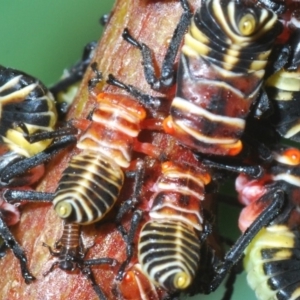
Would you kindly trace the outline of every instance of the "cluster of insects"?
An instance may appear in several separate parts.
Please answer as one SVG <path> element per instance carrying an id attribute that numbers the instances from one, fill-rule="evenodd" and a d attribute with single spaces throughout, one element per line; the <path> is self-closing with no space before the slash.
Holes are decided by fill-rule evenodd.
<path id="1" fill-rule="evenodd" d="M 88 279 L 98 299 L 179 299 L 181 292 L 190 295 L 212 293 L 225 281 L 226 275 L 235 273 L 235 267 L 243 260 L 248 282 L 258 299 L 300 299 L 299 256 L 299 180 L 300 150 L 279 142 L 279 137 L 298 142 L 300 134 L 300 111 L 298 105 L 300 95 L 299 76 L 300 53 L 299 46 L 299 20 L 293 3 L 271 0 L 205 0 L 193 11 L 188 0 L 179 0 L 183 13 L 170 40 L 158 77 L 151 48 L 132 34 L 134 28 L 125 28 L 122 35 L 123 43 L 138 50 L 144 70 L 144 79 L 152 90 L 167 94 L 176 85 L 175 95 L 171 99 L 150 95 L 136 87 L 120 80 L 115 73 L 104 77 L 93 58 L 95 43 L 89 44 L 81 60 L 63 80 L 49 89 L 38 80 L 20 71 L 0 66 L 1 131 L 2 151 L 0 170 L 1 187 L 0 234 L 3 240 L 2 257 L 9 247 L 20 263 L 22 276 L 28 285 L 36 279 L 28 266 L 26 253 L 11 232 L 10 227 L 19 221 L 20 213 L 14 204 L 21 202 L 50 202 L 63 225 L 62 237 L 52 247 L 43 242 L 51 256 L 59 257 L 43 275 L 47 276 L 58 268 L 67 272 L 78 270 Z M 216 245 L 211 240 L 214 233 L 214 215 L 206 205 L 218 192 L 219 182 L 229 176 L 235 180 L 239 201 L 245 206 L 240 215 L 239 224 L 242 234 L 225 254 L 217 254 Z M 121 256 L 100 255 L 95 258 L 86 258 L 89 247 L 85 246 L 81 234 L 82 228 L 98 223 L 102 226 L 105 221 L 111 221 L 123 244 Z M 63 100 L 57 109 L 56 102 L 60 93 L 67 88 L 74 87 L 89 65 L 91 74 L 86 90 L 94 105 L 86 117 L 64 120 L 68 105 Z M 44 173 L 44 165 L 63 150 L 73 151 L 54 192 L 40 192 L 33 189 Z M 114 277 L 111 283 L 102 288 L 93 270 L 101 265 L 112 270 Z M 228 284 L 224 299 L 230 299 L 234 282 Z M 107 91 L 99 91 L 99 86 L 105 82 Z"/>

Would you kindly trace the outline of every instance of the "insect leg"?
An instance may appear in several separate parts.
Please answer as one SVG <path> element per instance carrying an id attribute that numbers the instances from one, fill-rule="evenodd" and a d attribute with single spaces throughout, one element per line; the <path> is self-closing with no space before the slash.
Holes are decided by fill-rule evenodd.
<path id="1" fill-rule="evenodd" d="M 134 178 L 133 189 L 132 195 L 131 198 L 124 202 L 119 210 L 117 215 L 116 218 L 116 224 L 120 224 L 122 219 L 125 214 L 131 210 L 134 210 L 135 207 L 138 202 L 138 198 L 141 192 L 143 181 L 145 169 L 144 163 L 142 160 L 138 160 L 135 171 L 126 172 L 126 177 L 131 178 L 129 177 Z M 118 228 L 120 232 L 121 232 L 123 236 L 126 236 L 125 230 L 122 225 L 118 225 Z"/>
<path id="2" fill-rule="evenodd" d="M 156 77 L 153 62 L 151 51 L 149 47 L 145 44 L 139 42 L 132 37 L 129 32 L 127 28 L 124 31 L 122 37 L 129 43 L 138 48 L 141 52 L 143 59 L 144 71 L 146 80 L 153 90 L 161 90 L 164 88 L 172 86 L 175 78 L 174 63 L 180 45 L 186 30 L 189 26 L 192 15 L 188 2 L 185 0 L 180 0 L 181 4 L 184 11 L 176 28 L 174 32 L 163 62 L 162 65 L 161 73 L 159 78 Z"/>
<path id="3" fill-rule="evenodd" d="M 117 79 L 111 74 L 109 74 L 107 82 L 108 84 L 116 86 L 126 91 L 135 98 L 143 105 L 147 108 L 152 111 L 157 109 L 161 104 L 161 102 L 158 97 L 154 97 L 150 95 L 145 94 L 140 91 L 135 87 L 131 85 L 127 85 Z"/>
<path id="4" fill-rule="evenodd" d="M 142 211 L 138 210 L 133 213 L 133 214 L 131 222 L 130 229 L 127 235 L 125 240 L 126 242 L 126 251 L 127 256 L 126 260 L 122 263 L 120 268 L 119 269 L 118 274 L 116 278 L 118 280 L 122 280 L 124 273 L 125 268 L 126 268 L 130 261 L 133 255 L 133 242 L 138 226 L 139 225 L 142 218 Z"/>
<path id="5" fill-rule="evenodd" d="M 53 193 L 39 192 L 35 191 L 23 190 L 16 190 L 6 189 L 3 193 L 3 198 L 9 203 L 14 203 L 22 201 L 35 202 L 52 202 L 54 195 Z"/>
<path id="6" fill-rule="evenodd" d="M 107 13 L 103 15 L 102 15 L 99 20 L 100 25 L 104 27 L 107 25 L 111 17 L 112 13 Z"/>
<path id="7" fill-rule="evenodd" d="M 95 292 L 98 296 L 100 300 L 107 300 L 107 299 L 103 292 L 100 288 L 98 284 L 97 284 L 90 266 L 95 265 L 108 264 L 112 266 L 114 266 L 118 263 L 117 262 L 115 259 L 109 258 L 101 258 L 99 259 L 92 259 L 83 261 L 83 266 L 81 269 L 82 274 L 89 280 Z"/>
<path id="8" fill-rule="evenodd" d="M 74 135 L 78 133 L 77 129 L 74 127 L 73 126 L 69 127 L 60 128 L 56 130 L 48 132 L 42 132 L 29 135 L 26 125 L 24 123 L 20 123 L 16 125 L 19 126 L 24 132 L 24 137 L 29 143 L 33 143 L 47 139 L 51 139 L 53 138 L 71 135 Z"/>
<path id="9" fill-rule="evenodd" d="M 92 69 L 94 73 L 94 77 L 91 78 L 88 83 L 88 87 L 89 91 L 92 91 L 97 85 L 97 84 L 101 82 L 103 78 L 102 76 L 102 72 L 98 70 L 98 64 L 95 62 L 94 61 L 91 65 L 91 69 Z"/>
<path id="10" fill-rule="evenodd" d="M 2 172 L 1 177 L 1 182 L 7 182 L 16 176 L 20 175 L 36 166 L 44 163 L 49 160 L 59 152 L 66 147 L 76 143 L 77 141 L 76 137 L 72 136 L 67 136 L 62 138 L 58 141 L 53 143 L 53 144 L 43 151 L 29 158 L 24 159 L 14 164 L 13 168 L 9 167 L 5 168 Z"/>
<path id="11" fill-rule="evenodd" d="M 257 118 L 266 117 L 273 113 L 273 107 L 272 103 L 267 94 L 265 90 L 262 88 L 259 95 L 256 104 L 257 102 L 254 112 L 254 117 Z"/>
<path id="12" fill-rule="evenodd" d="M 275 218 L 282 208 L 284 204 L 284 192 L 281 190 L 276 190 L 271 196 L 273 197 L 273 201 L 271 203 L 260 215 L 251 225 L 240 237 L 233 246 L 227 253 L 222 263 L 215 266 L 215 275 L 210 285 L 210 291 L 214 291 L 220 285 L 224 278 L 230 271 L 233 266 L 239 261 L 245 249 L 254 237 L 262 228 L 266 226 Z"/>
<path id="13" fill-rule="evenodd" d="M 131 199 L 127 200 L 121 207 L 118 213 L 116 218 L 116 222 L 118 225 L 118 229 L 122 235 L 126 243 L 127 258 L 122 264 L 118 272 L 117 280 L 121 280 L 123 276 L 124 271 L 126 267 L 129 263 L 132 257 L 133 253 L 133 242 L 137 228 L 139 224 L 142 217 L 142 212 L 138 210 L 134 212 L 132 218 L 128 234 L 125 229 L 121 224 L 121 220 L 126 213 L 130 210 L 133 210 L 138 202 L 138 198 L 140 194 L 142 187 L 145 168 L 143 161 L 139 160 L 136 166 L 136 170 L 132 174 L 135 178 L 133 186 L 133 191 Z"/>
<path id="14" fill-rule="evenodd" d="M 286 5 L 284 4 L 280 4 L 271 0 L 258 0 L 258 2 L 259 2 L 265 7 L 277 14 L 282 14 L 286 9 Z"/>
<path id="15" fill-rule="evenodd" d="M 100 288 L 98 284 L 97 284 L 92 271 L 90 267 L 85 267 L 81 270 L 82 272 L 82 273 L 90 282 L 95 292 L 99 298 L 101 300 L 107 300 L 107 299 L 103 292 Z"/>
<path id="16" fill-rule="evenodd" d="M 202 162 L 205 165 L 211 168 L 217 168 L 215 169 L 225 170 L 233 172 L 246 174 L 252 178 L 259 178 L 263 176 L 264 172 L 263 168 L 259 165 L 251 166 L 240 166 L 228 165 L 217 162 L 212 161 L 207 159 L 203 159 Z"/>
<path id="17" fill-rule="evenodd" d="M 21 272 L 26 284 L 28 284 L 32 282 L 35 278 L 30 272 L 28 269 L 27 264 L 27 259 L 25 253 L 14 237 L 11 233 L 9 229 L 3 220 L 2 214 L 0 211 L 0 234 L 4 241 L 7 246 L 8 247 L 12 250 L 16 258 L 19 260 L 21 268 Z"/>

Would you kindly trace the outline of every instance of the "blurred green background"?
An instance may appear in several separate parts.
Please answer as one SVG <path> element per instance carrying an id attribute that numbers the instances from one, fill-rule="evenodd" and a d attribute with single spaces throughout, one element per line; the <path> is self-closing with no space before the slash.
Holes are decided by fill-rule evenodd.
<path id="1" fill-rule="evenodd" d="M 0 39 L 1 43 L 0 52 L 0 64 L 18 69 L 26 72 L 41 79 L 47 85 L 53 83 L 60 77 L 64 68 L 69 67 L 81 57 L 83 46 L 93 40 L 98 40 L 102 32 L 102 28 L 99 23 L 99 18 L 104 14 L 109 12 L 113 4 L 114 0 L 88 0 L 84 1 L 58 0 L 45 1 L 31 0 L 13 0 L 11 1 L 1 1 L 0 20 Z M 239 211 L 225 205 L 221 205 L 219 209 L 218 221 L 220 224 L 220 229 L 221 233 L 232 238 L 236 238 L 239 233 L 236 219 Z M 245 276 L 243 273 L 236 282 L 234 294 L 232 300 L 251 300 L 255 299 L 254 293 L 248 288 L 245 280 Z M 222 298 L 224 290 L 222 286 L 218 291 L 208 296 L 199 295 L 189 299 L 217 300 Z"/>
<path id="2" fill-rule="evenodd" d="M 114 0 L 97 0 L 75 1 L 66 0 L 62 1 L 56 0 L 47 1 L 29 0 L 14 0 L 12 1 L 1 1 L 0 20 L 1 27 L 0 34 L 0 64 L 22 70 L 40 79 L 46 84 L 52 83 L 60 77 L 64 68 L 70 66 L 81 57 L 83 47 L 90 41 L 94 40 L 98 40 L 102 32 L 102 27 L 99 23 L 99 18 L 104 14 L 109 12 L 113 4 Z"/>

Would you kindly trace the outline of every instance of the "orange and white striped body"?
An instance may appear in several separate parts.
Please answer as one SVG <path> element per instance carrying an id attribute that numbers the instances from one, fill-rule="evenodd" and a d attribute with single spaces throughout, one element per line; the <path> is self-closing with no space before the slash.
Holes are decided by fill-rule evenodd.
<path id="1" fill-rule="evenodd" d="M 204 198 L 204 186 L 210 182 L 210 175 L 204 170 L 193 169 L 191 166 L 184 167 L 168 162 L 162 164 L 162 174 L 158 179 L 154 187 L 155 193 L 150 200 L 151 208 L 149 212 L 149 216 L 150 220 L 144 224 L 139 236 L 138 249 L 138 259 L 142 270 L 155 285 L 171 293 L 182 290 L 188 287 L 192 282 L 198 269 L 198 265 L 200 260 L 200 248 L 201 248 L 199 236 L 203 231 L 203 219 L 201 211 L 201 202 Z"/>
<path id="2" fill-rule="evenodd" d="M 64 171 L 53 201 L 54 207 L 59 217 L 70 223 L 89 224 L 100 220 L 112 208 L 118 197 L 124 181 L 123 168 L 127 168 L 130 164 L 135 141 L 140 131 L 140 122 L 145 118 L 146 113 L 143 107 L 134 99 L 127 96 L 102 93 L 97 96 L 98 104 L 93 112 L 92 119 L 88 127 L 78 141 L 77 148 L 83 150 L 77 155 L 73 156 L 68 166 Z"/>

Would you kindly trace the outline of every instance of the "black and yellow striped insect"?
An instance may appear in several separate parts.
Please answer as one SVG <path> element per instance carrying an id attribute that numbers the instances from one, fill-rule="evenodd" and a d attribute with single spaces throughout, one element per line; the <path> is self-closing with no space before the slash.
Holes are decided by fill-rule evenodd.
<path id="1" fill-rule="evenodd" d="M 273 107 L 273 113 L 270 117 L 270 120 L 279 134 L 284 138 L 293 140 L 299 142 L 300 140 L 300 119 L 299 117 L 300 113 L 299 109 L 300 93 L 300 76 L 299 65 L 300 57 L 299 48 L 300 28 L 295 28 L 289 39 L 281 50 L 282 53 L 280 63 L 282 67 L 269 77 L 267 79 L 265 83 L 265 89 Z"/>
<path id="2" fill-rule="evenodd" d="M 37 79 L 23 72 L 9 68 L 0 66 L 0 104 L 1 108 L 0 123 L 0 189 L 15 188 L 24 189 L 38 181 L 42 176 L 44 172 L 44 164 L 59 151 L 72 143 L 76 142 L 76 138 L 72 135 L 78 131 L 71 128 L 59 129 L 55 129 L 57 121 L 57 115 L 54 98 L 45 86 Z M 30 273 L 26 265 L 27 261 L 26 255 L 11 233 L 7 225 L 11 226 L 19 221 L 19 214 L 13 206 L 1 199 L 1 217 L 0 234 L 4 241 L 7 247 L 11 248 L 15 255 L 20 261 L 22 275 L 27 283 L 31 282 L 34 278 Z M 12 218 L 8 218 L 8 223 L 6 216 L 11 213 Z M 53 139 L 57 137 L 61 137 L 57 142 Z"/>
<path id="3" fill-rule="evenodd" d="M 151 188 L 153 194 L 148 202 L 149 208 L 147 213 L 138 209 L 133 213 L 132 226 L 137 228 L 141 219 L 135 216 L 143 214 L 146 220 L 138 234 L 137 252 L 139 267 L 149 281 L 142 280 L 150 296 L 153 292 L 152 283 L 160 291 L 164 291 L 175 297 L 178 293 L 183 292 L 190 294 L 199 293 L 210 293 L 218 287 L 234 265 L 238 262 L 251 240 L 263 226 L 268 224 L 277 214 L 284 203 L 278 192 L 274 194 L 274 201 L 262 211 L 258 219 L 245 234 L 241 236 L 222 260 L 213 255 L 213 249 L 206 242 L 207 237 L 211 232 L 211 225 L 201 201 L 205 198 L 205 187 L 211 180 L 210 170 L 199 165 L 196 167 L 184 162 L 175 162 L 167 161 L 162 164 L 161 174 Z M 121 281 L 119 289 L 122 294 L 122 286 L 127 283 L 135 284 L 140 278 L 131 273 L 130 268 L 126 268 L 129 263 L 127 261 L 125 268 L 121 268 L 117 277 Z M 136 230 L 130 229 L 127 235 L 127 243 L 133 247 Z M 145 292 L 143 285 L 141 284 L 139 291 L 141 297 Z M 128 253 L 133 253 L 132 248 Z"/>
<path id="4" fill-rule="evenodd" d="M 275 13 L 265 8 L 256 6 L 246 1 L 233 1 L 205 0 L 192 16 L 187 0 L 181 0 L 184 12 L 173 36 L 162 66 L 160 78 L 156 77 L 151 57 L 151 51 L 146 45 L 135 40 L 125 28 L 123 35 L 124 39 L 141 50 L 146 80 L 153 89 L 159 90 L 171 86 L 174 81 L 174 61 L 183 36 L 184 38 L 176 80 L 177 88 L 176 95 L 171 104 L 170 115 L 164 122 L 164 128 L 166 132 L 172 135 L 181 143 L 199 152 L 220 155 L 235 155 L 241 151 L 242 145 L 240 139 L 245 127 L 245 120 L 258 96 L 262 85 L 266 66 L 274 41 L 280 32 L 282 27 L 278 21 Z M 188 32 L 184 34 L 188 27 Z"/>
<path id="5" fill-rule="evenodd" d="M 45 149 L 49 149 L 55 136 L 66 135 L 67 131 L 63 131 L 55 130 L 57 119 L 57 115 L 54 98 L 45 86 L 37 79 L 25 73 L 10 68 L 0 67 L 0 93 L 1 109 L 0 128 L 1 150 L 0 187 L 24 186 L 38 180 L 37 176 L 41 177 L 43 170 L 35 170 L 40 175 L 26 173 L 26 171 L 40 165 L 49 158 L 45 159 L 41 154 Z M 27 158 L 35 157 L 38 161 L 35 164 Z M 39 154 L 41 158 L 37 159 Z"/>
<path id="6" fill-rule="evenodd" d="M 149 213 L 149 221 L 144 224 L 139 234 L 138 249 L 138 259 L 142 270 L 154 284 L 172 293 L 189 287 L 195 277 L 200 261 L 200 253 L 201 243 L 199 237 L 207 235 L 206 229 L 204 225 L 201 204 L 201 200 L 204 200 L 204 188 L 211 180 L 210 176 L 205 169 L 201 170 L 193 170 L 193 168 L 183 167 L 170 162 L 166 162 L 162 164 L 162 174 L 154 185 L 154 194 L 150 200 L 152 204 Z"/>
<path id="7" fill-rule="evenodd" d="M 241 202 L 248 204 L 240 216 L 240 227 L 243 229 L 248 226 L 252 222 L 268 203 L 273 201 L 274 193 L 281 190 L 285 204 L 279 215 L 267 226 L 263 227 L 251 242 L 245 251 L 244 266 L 247 273 L 247 279 L 250 286 L 255 292 L 258 299 L 263 300 L 271 299 L 284 300 L 299 299 L 300 295 L 300 281 L 299 272 L 300 268 L 299 259 L 300 241 L 299 228 L 300 224 L 299 205 L 300 177 L 300 151 L 295 148 L 290 148 L 282 147 L 274 153 L 274 160 L 272 164 L 267 167 L 265 176 L 259 180 L 253 180 L 241 175 L 237 182 L 238 190 Z"/>
<path id="8" fill-rule="evenodd" d="M 144 108 L 134 99 L 126 96 L 103 93 L 97 96 L 98 106 L 94 109 L 91 121 L 85 120 L 79 121 L 87 128 L 80 138 L 76 146 L 81 152 L 73 157 L 64 171 L 53 200 L 54 209 L 59 217 L 69 223 L 76 223 L 84 225 L 96 222 L 103 218 L 113 206 L 117 200 L 124 181 L 124 176 L 123 169 L 129 167 L 131 160 L 131 151 L 138 145 L 136 138 L 140 130 L 139 124 L 146 116 Z"/>

